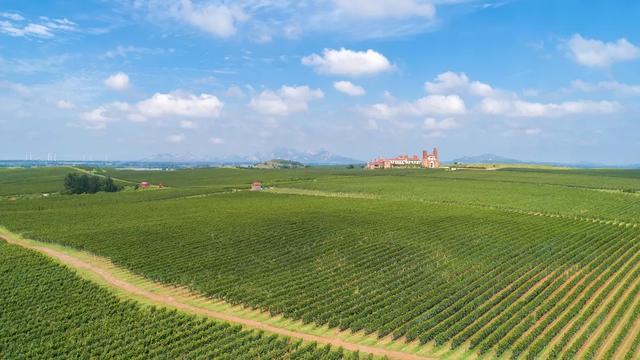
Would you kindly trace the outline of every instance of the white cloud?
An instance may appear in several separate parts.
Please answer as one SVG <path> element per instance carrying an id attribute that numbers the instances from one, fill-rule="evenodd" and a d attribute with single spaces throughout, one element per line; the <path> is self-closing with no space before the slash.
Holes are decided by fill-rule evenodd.
<path id="1" fill-rule="evenodd" d="M 434 81 L 425 83 L 425 89 L 428 95 L 412 102 L 400 101 L 391 97 L 380 103 L 370 105 L 359 109 L 362 113 L 371 118 L 396 120 L 402 117 L 413 116 L 431 116 L 438 115 L 455 116 L 467 114 L 494 115 L 511 117 L 546 118 L 551 117 L 605 115 L 619 112 L 622 108 L 621 104 L 616 101 L 574 100 L 554 102 L 539 102 L 523 100 L 514 92 L 494 88 L 488 84 L 470 80 L 465 74 L 448 71 L 437 76 Z M 576 81 L 573 86 L 585 91 L 595 89 L 604 88 L 629 94 L 637 94 L 640 89 L 630 85 L 613 82 L 604 82 L 594 85 Z M 426 126 L 438 131 L 445 130 L 437 127 L 451 125 L 456 122 L 452 119 L 445 122 L 432 120 L 426 120 Z M 468 110 L 464 100 L 471 102 L 471 106 Z"/>
<path id="2" fill-rule="evenodd" d="M 131 108 L 129 104 L 122 102 L 113 102 L 98 107 L 90 111 L 82 113 L 80 117 L 84 122 L 85 128 L 92 130 L 102 130 L 106 128 L 108 123 L 119 121 L 124 113 Z"/>
<path id="3" fill-rule="evenodd" d="M 129 121 L 137 123 L 144 122 L 148 121 L 147 120 L 147 118 L 140 114 L 135 112 L 131 113 L 128 113 L 126 117 Z"/>
<path id="4" fill-rule="evenodd" d="M 1 18 L 10 19 L 8 20 L 0 20 L 0 31 L 10 36 L 17 37 L 53 38 L 55 36 L 55 32 L 66 31 L 75 31 L 77 28 L 75 23 L 66 19 L 52 19 L 45 17 L 41 17 L 42 22 L 36 23 L 35 22 L 21 23 L 24 19 L 21 15 L 13 13 L 0 13 Z"/>
<path id="5" fill-rule="evenodd" d="M 236 23 L 245 21 L 249 18 L 240 7 L 231 5 L 217 4 L 206 4 L 196 5 L 192 4 L 190 0 L 183 0 L 181 12 L 185 21 L 194 26 L 202 30 L 221 38 L 228 38 L 236 33 Z"/>
<path id="6" fill-rule="evenodd" d="M 558 117 L 570 115 L 597 115 L 614 113 L 620 110 L 620 104 L 614 101 L 592 101 L 588 100 L 572 101 L 568 101 L 557 103 L 552 103 L 530 102 L 517 99 L 504 99 L 486 98 L 481 101 L 480 108 L 481 112 L 492 115 L 503 115 L 517 117 Z"/>
<path id="7" fill-rule="evenodd" d="M 89 129 L 98 130 L 106 128 L 106 124 L 109 120 L 104 114 L 107 110 L 101 106 L 91 111 L 83 113 L 80 117 L 87 123 L 86 126 Z"/>
<path id="8" fill-rule="evenodd" d="M 128 75 L 122 72 L 117 73 L 112 75 L 105 79 L 104 84 L 108 87 L 120 91 L 124 90 L 130 87 L 130 81 Z"/>
<path id="9" fill-rule="evenodd" d="M 220 138 L 216 137 L 213 137 L 209 139 L 209 143 L 215 145 L 219 145 L 224 144 L 224 140 Z"/>
<path id="10" fill-rule="evenodd" d="M 542 131 L 541 129 L 537 128 L 528 128 L 524 131 L 526 135 L 537 135 L 541 133 Z"/>
<path id="11" fill-rule="evenodd" d="M 150 98 L 133 105 L 125 102 L 114 102 L 100 106 L 90 111 L 82 113 L 81 117 L 87 128 L 97 130 L 106 128 L 108 123 L 115 122 L 125 119 L 131 122 L 144 122 L 151 118 L 167 118 L 178 117 L 201 118 L 218 118 L 224 105 L 216 96 L 207 94 L 195 95 L 187 93 L 174 92 L 167 94 L 156 93 Z M 187 129 L 193 129 L 198 127 L 197 123 L 191 120 L 181 119 L 178 126 Z"/>
<path id="12" fill-rule="evenodd" d="M 249 19 L 249 17 L 242 8 L 242 4 L 235 4 L 231 2 L 211 1 L 201 1 L 193 2 L 190 0 L 183 0 L 179 1 L 171 0 L 136 0 L 133 4 L 133 8 L 137 10 L 145 10 L 153 16 L 160 19 L 164 19 L 168 18 L 177 20 L 219 38 L 228 38 L 236 34 L 238 24 Z"/>
<path id="13" fill-rule="evenodd" d="M 180 134 L 176 134 L 170 135 L 166 137 L 166 141 L 172 143 L 180 143 L 184 141 L 185 139 L 185 135 L 181 133 Z"/>
<path id="14" fill-rule="evenodd" d="M 383 55 L 371 49 L 364 51 L 356 51 L 343 48 L 338 50 L 330 49 L 324 49 L 322 56 L 317 54 L 313 54 L 302 58 L 302 64 L 313 67 L 317 72 L 322 74 L 355 76 L 372 75 L 391 70 L 393 67 L 387 58 Z"/>
<path id="15" fill-rule="evenodd" d="M 56 107 L 60 109 L 71 109 L 75 108 L 75 104 L 72 103 L 72 102 L 65 100 L 58 100 L 56 103 Z"/>
<path id="16" fill-rule="evenodd" d="M 466 110 L 464 102 L 460 96 L 456 95 L 429 95 L 416 101 L 414 105 L 416 115 L 431 114 L 463 114 Z"/>
<path id="17" fill-rule="evenodd" d="M 115 59 L 120 57 L 125 58 L 131 54 L 141 55 L 144 54 L 156 54 L 173 53 L 175 50 L 172 48 L 167 49 L 161 48 L 148 48 L 132 46 L 124 46 L 118 45 L 117 47 L 111 50 L 106 51 L 101 57 L 109 59 Z"/>
<path id="18" fill-rule="evenodd" d="M 278 91 L 264 90 L 257 96 L 252 99 L 249 105 L 253 110 L 264 115 L 285 116 L 294 113 L 308 110 L 308 104 L 310 101 L 320 99 L 324 97 L 324 93 L 319 89 L 312 89 L 307 86 L 300 86 L 296 87 L 286 86 L 282 86 Z"/>
<path id="19" fill-rule="evenodd" d="M 640 85 L 634 85 L 622 83 L 615 81 L 605 81 L 599 82 L 594 84 L 585 82 L 580 80 L 576 80 L 572 82 L 572 87 L 578 90 L 585 92 L 606 91 L 610 91 L 614 92 L 619 95 L 640 96 Z"/>
<path id="20" fill-rule="evenodd" d="M 495 91 L 490 85 L 477 81 L 470 81 L 465 73 L 457 73 L 449 71 L 440 74 L 436 77 L 434 82 L 425 82 L 425 89 L 428 93 L 435 94 L 467 93 L 477 96 L 491 96 Z"/>
<path id="21" fill-rule="evenodd" d="M 12 36 L 16 37 L 31 36 L 43 38 L 50 38 L 54 37 L 54 35 L 49 28 L 43 25 L 30 23 L 24 26 L 16 26 L 8 21 L 0 21 L 0 31 Z"/>
<path id="22" fill-rule="evenodd" d="M 458 122 L 454 119 L 450 118 L 442 119 L 444 120 L 439 121 L 434 118 L 426 118 L 424 121 L 423 127 L 425 130 L 436 131 L 443 131 L 455 129 L 460 126 Z"/>
<path id="23" fill-rule="evenodd" d="M 466 107 L 462 98 L 457 95 L 428 95 L 413 102 L 403 102 L 395 104 L 376 103 L 361 110 L 366 115 L 375 118 L 390 119 L 402 116 L 446 115 L 458 115 L 466 113 Z"/>
<path id="24" fill-rule="evenodd" d="M 435 17 L 436 11 L 435 7 L 430 1 L 410 0 L 334 0 L 335 7 L 337 11 L 345 13 L 352 17 L 381 19 L 382 18 L 394 18 L 398 19 L 403 18 L 418 17 L 431 18 Z"/>
<path id="25" fill-rule="evenodd" d="M 335 89 L 341 92 L 351 96 L 361 96 L 365 94 L 365 91 L 363 87 L 354 84 L 348 81 L 338 81 L 333 84 Z"/>
<path id="26" fill-rule="evenodd" d="M 606 67 L 616 62 L 628 61 L 640 58 L 640 48 L 631 43 L 625 38 L 618 39 L 616 42 L 604 42 L 599 40 L 583 38 L 580 34 L 575 34 L 567 43 L 570 57 L 579 64 L 590 67 Z"/>
<path id="27" fill-rule="evenodd" d="M 156 93 L 152 97 L 137 104 L 137 109 L 143 116 L 150 117 L 168 117 L 175 116 L 201 118 L 218 118 L 225 104 L 215 96 L 208 94 L 201 94 L 198 96 L 192 94 L 175 92 L 166 94 Z"/>
<path id="28" fill-rule="evenodd" d="M 15 13 L 4 12 L 0 13 L 0 17 L 6 18 L 15 21 L 20 21 L 24 20 L 24 17 L 19 14 Z"/>

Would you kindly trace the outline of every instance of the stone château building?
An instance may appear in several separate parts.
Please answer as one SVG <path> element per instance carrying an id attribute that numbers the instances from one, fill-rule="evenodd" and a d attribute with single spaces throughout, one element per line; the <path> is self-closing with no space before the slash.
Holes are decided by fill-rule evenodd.
<path id="1" fill-rule="evenodd" d="M 367 169 L 385 169 L 401 167 L 410 167 L 433 168 L 439 168 L 441 164 L 439 160 L 438 149 L 435 147 L 430 155 L 427 150 L 423 150 L 421 159 L 416 155 L 410 156 L 406 155 L 402 155 L 392 158 L 385 158 L 383 157 L 377 158 L 367 164 Z"/>

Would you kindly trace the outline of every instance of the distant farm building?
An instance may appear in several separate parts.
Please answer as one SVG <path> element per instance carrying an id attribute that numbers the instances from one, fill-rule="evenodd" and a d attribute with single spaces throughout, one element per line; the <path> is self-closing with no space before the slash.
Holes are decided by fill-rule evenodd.
<path id="1" fill-rule="evenodd" d="M 146 181 L 143 181 L 139 183 L 139 187 L 143 189 L 149 188 L 150 187 L 150 183 Z"/>
<path id="2" fill-rule="evenodd" d="M 427 150 L 423 150 L 421 159 L 416 155 L 411 156 L 407 155 L 402 155 L 392 158 L 385 158 L 383 157 L 377 158 L 367 164 L 367 169 L 379 169 L 402 168 L 418 167 L 425 168 L 439 168 L 441 164 L 439 160 L 438 149 L 435 147 L 430 155 Z"/>
<path id="3" fill-rule="evenodd" d="M 252 182 L 250 190 L 253 191 L 257 191 L 262 190 L 262 186 L 261 182 L 257 181 L 253 181 L 255 182 Z"/>

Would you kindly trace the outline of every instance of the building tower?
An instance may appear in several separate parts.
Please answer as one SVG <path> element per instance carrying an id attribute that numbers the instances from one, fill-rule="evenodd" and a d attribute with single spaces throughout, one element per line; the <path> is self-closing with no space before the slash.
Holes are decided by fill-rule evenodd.
<path id="1" fill-rule="evenodd" d="M 435 160 L 435 167 L 439 168 L 440 167 L 440 163 L 439 158 L 438 151 L 437 147 L 434 147 L 433 152 L 433 156 Z"/>
<path id="2" fill-rule="evenodd" d="M 421 167 L 424 168 L 428 168 L 428 157 L 429 155 L 427 151 L 425 150 L 423 150 L 422 153 L 422 158 Z"/>

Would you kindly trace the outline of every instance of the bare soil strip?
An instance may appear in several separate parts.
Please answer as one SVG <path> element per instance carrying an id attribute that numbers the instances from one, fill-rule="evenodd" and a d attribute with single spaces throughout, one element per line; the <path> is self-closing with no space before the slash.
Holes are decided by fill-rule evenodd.
<path id="1" fill-rule="evenodd" d="M 625 284 L 626 289 L 622 295 L 617 301 L 606 316 L 604 320 L 597 326 L 595 331 L 589 336 L 576 355 L 577 358 L 582 358 L 593 342 L 597 339 L 614 317 L 616 313 L 622 306 L 625 300 L 636 286 L 640 278 L 636 279 L 629 279 L 630 284 Z M 607 301 L 603 303 L 593 315 L 592 319 L 588 322 L 584 324 L 587 328 L 593 319 L 597 318 L 604 309 L 609 303 L 615 301 L 612 299 L 607 299 Z M 607 342 L 612 342 L 615 338 L 615 331 L 613 331 L 607 335 Z M 615 325 L 619 326 L 624 323 L 620 321 Z M 605 344 L 600 347 L 600 350 L 604 350 Z M 629 310 L 630 312 L 633 308 L 631 306 Z"/>
<path id="2" fill-rule="evenodd" d="M 631 305 L 621 320 L 613 330 L 611 334 L 604 343 L 594 358 L 602 358 L 606 351 L 608 351 L 615 339 L 620 333 L 625 324 L 628 323 L 632 316 L 633 311 L 640 301 L 640 296 L 638 296 Z M 636 334 L 636 332 L 632 329 L 640 329 L 640 318 L 635 320 L 635 324 L 631 326 L 630 330 L 618 348 L 614 353 L 613 357 L 614 359 L 621 358 L 628 352 L 632 341 Z"/>
<path id="3" fill-rule="evenodd" d="M 337 337 L 316 335 L 295 331 L 265 323 L 259 321 L 208 309 L 192 305 L 181 301 L 174 296 L 165 295 L 152 292 L 142 288 L 130 282 L 117 277 L 113 274 L 117 267 L 109 269 L 92 264 L 69 254 L 44 246 L 35 245 L 7 234 L 0 234 L 0 238 L 10 243 L 37 251 L 57 260 L 71 268 L 86 271 L 98 276 L 112 287 L 130 294 L 164 306 L 181 310 L 189 313 L 201 315 L 211 318 L 225 321 L 268 332 L 319 344 L 326 344 L 343 348 L 347 350 L 360 352 L 393 359 L 408 360 L 436 360 L 436 359 L 408 353 L 386 349 L 378 347 L 349 342 Z M 165 286 L 160 284 L 153 284 L 159 288 Z"/>
<path id="4" fill-rule="evenodd" d="M 608 279 L 595 291 L 582 308 L 558 333 L 547 345 L 542 357 L 546 357 L 548 351 L 552 349 L 565 333 L 569 329 L 573 326 L 576 321 L 581 317 L 585 310 L 591 306 L 595 300 L 613 280 L 616 274 L 612 274 L 612 276 Z M 597 306 L 596 310 L 578 330 L 575 334 L 572 335 L 569 341 L 562 350 L 565 351 L 570 348 L 573 344 L 582 334 L 586 329 L 586 328 L 595 315 L 595 314 L 599 313 L 606 302 Z M 614 286 L 610 293 L 611 294 L 615 293 L 621 286 L 627 282 L 631 275 L 640 265 L 640 263 L 635 265 L 634 265 L 618 284 Z M 579 301 L 580 296 L 572 302 L 571 306 Z M 625 264 L 634 261 L 634 257 L 631 257 Z M 550 328 L 556 323 L 554 322 L 547 328 Z M 597 282 L 596 278 L 593 283 Z"/>

